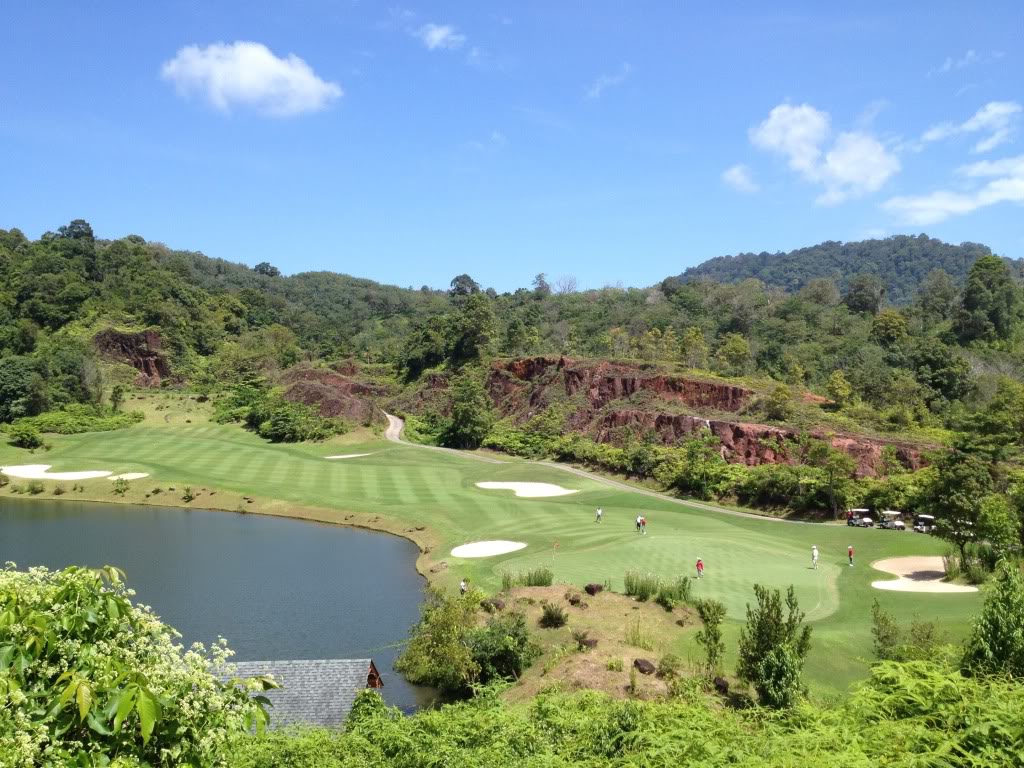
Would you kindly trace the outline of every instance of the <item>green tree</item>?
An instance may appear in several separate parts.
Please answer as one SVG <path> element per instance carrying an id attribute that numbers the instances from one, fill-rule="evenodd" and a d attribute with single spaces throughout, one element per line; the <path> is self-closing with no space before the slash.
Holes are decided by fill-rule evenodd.
<path id="1" fill-rule="evenodd" d="M 690 326 L 684 332 L 680 343 L 682 354 L 682 361 L 687 368 L 702 369 L 707 367 L 709 355 L 709 348 L 700 327 Z"/>
<path id="2" fill-rule="evenodd" d="M 1017 564 L 1002 559 L 986 588 L 986 598 L 980 614 L 974 621 L 971 636 L 967 642 L 962 667 L 971 674 L 1004 675 L 1019 679 L 1024 678 L 1024 580 Z"/>
<path id="3" fill-rule="evenodd" d="M 1019 514 L 1007 496 L 1000 494 L 991 494 L 980 501 L 977 536 L 991 545 L 1000 558 L 1004 557 L 1009 558 L 1020 547 L 1021 537 L 1021 520 Z"/>
<path id="4" fill-rule="evenodd" d="M 957 288 L 951 276 L 944 269 L 934 269 L 926 275 L 919 286 L 915 299 L 915 303 L 927 318 L 942 320 L 948 320 L 952 315 L 956 306 Z"/>
<path id="5" fill-rule="evenodd" d="M 0 423 L 9 422 L 18 417 L 39 413 L 42 409 L 45 399 L 44 389 L 45 384 L 31 359 L 19 356 L 0 358 Z"/>
<path id="6" fill-rule="evenodd" d="M 848 454 L 835 448 L 825 441 L 815 440 L 809 446 L 806 457 L 807 463 L 821 470 L 824 478 L 830 508 L 835 519 L 839 519 L 842 512 L 847 506 L 854 491 L 853 475 L 858 465 Z"/>
<path id="7" fill-rule="evenodd" d="M 853 389 L 842 370 L 837 368 L 830 376 L 827 387 L 827 392 L 830 398 L 839 406 L 845 406 L 851 402 L 853 395 Z"/>
<path id="8" fill-rule="evenodd" d="M 16 424 L 11 426 L 7 430 L 7 434 L 12 444 L 18 447 L 29 449 L 35 449 L 43 446 L 43 440 L 37 428 L 30 424 Z"/>
<path id="9" fill-rule="evenodd" d="M 886 288 L 882 280 L 876 274 L 857 274 L 850 279 L 848 289 L 842 300 L 852 312 L 871 314 L 877 314 L 883 302 L 886 292 Z"/>
<path id="10" fill-rule="evenodd" d="M 748 341 L 741 333 L 726 333 L 718 350 L 719 364 L 724 372 L 730 375 L 741 376 L 748 372 L 753 359 Z"/>
<path id="11" fill-rule="evenodd" d="M 793 587 L 788 587 L 784 614 L 781 593 L 777 590 L 771 590 L 755 584 L 756 607 L 747 606 L 747 624 L 740 630 L 738 677 L 752 685 L 757 692 L 762 704 L 775 708 L 785 708 L 792 705 L 802 690 L 800 678 L 804 660 L 810 648 L 811 628 L 803 624 L 804 614 L 800 611 Z"/>
<path id="12" fill-rule="evenodd" d="M 956 317 L 956 330 L 961 341 L 965 343 L 976 341 L 991 343 L 1009 339 L 1021 313 L 1019 290 L 1015 284 L 1005 261 L 998 257 L 989 255 L 978 258 L 969 272 L 960 307 Z"/>
<path id="13" fill-rule="evenodd" d="M 257 274 L 272 277 L 278 277 L 281 273 L 279 269 L 268 262 L 259 262 L 252 270 Z"/>
<path id="14" fill-rule="evenodd" d="M 793 394 L 789 387 L 783 384 L 777 384 L 766 398 L 764 402 L 766 419 L 777 421 L 785 421 L 791 418 L 795 412 L 795 406 Z"/>
<path id="15" fill-rule="evenodd" d="M 909 333 L 907 321 L 903 314 L 893 309 L 883 309 L 873 318 L 871 336 L 874 341 L 884 347 L 890 347 L 907 338 Z"/>
<path id="16" fill-rule="evenodd" d="M 404 675 L 410 682 L 432 686 L 448 691 L 464 691 L 479 678 L 480 666 L 473 656 L 473 651 L 466 638 L 474 628 L 476 609 L 481 594 L 476 590 L 471 590 L 464 595 L 451 596 L 435 585 L 427 585 L 419 621 L 410 631 L 410 641 L 395 663 L 395 669 Z"/>
<path id="17" fill-rule="evenodd" d="M 966 561 L 966 545 L 976 537 L 982 500 L 992 492 L 993 485 L 988 466 L 978 458 L 962 450 L 955 449 L 945 453 L 935 463 L 931 481 L 923 492 L 923 506 L 936 517 L 937 535 L 958 548 L 962 561 Z"/>
<path id="18" fill-rule="evenodd" d="M 110 399 L 110 404 L 113 411 L 116 412 L 119 410 L 125 399 L 126 391 L 126 387 L 122 384 L 116 384 L 111 388 Z"/>
<path id="19" fill-rule="evenodd" d="M 452 361 L 458 364 L 483 360 L 491 354 L 497 335 L 497 323 L 491 299 L 485 293 L 474 293 L 465 298 L 460 310 L 450 326 L 451 342 L 450 346 Z"/>
<path id="20" fill-rule="evenodd" d="M 493 410 L 489 396 L 484 386 L 482 373 L 478 370 L 466 367 L 455 378 L 451 386 L 452 396 L 452 407 L 450 427 L 442 437 L 443 444 L 450 447 L 469 449 L 474 449 L 480 446 L 490 430 L 494 422 Z"/>
<path id="21" fill-rule="evenodd" d="M 694 606 L 701 620 L 703 626 L 696 636 L 697 642 L 704 648 L 707 668 L 709 674 L 717 674 L 720 670 L 725 651 L 725 647 L 721 625 L 727 612 L 724 604 L 716 600 L 708 599 L 695 601 Z"/>
<path id="22" fill-rule="evenodd" d="M 480 285 L 467 274 L 462 274 L 454 277 L 450 284 L 449 295 L 455 297 L 472 295 L 480 292 Z"/>

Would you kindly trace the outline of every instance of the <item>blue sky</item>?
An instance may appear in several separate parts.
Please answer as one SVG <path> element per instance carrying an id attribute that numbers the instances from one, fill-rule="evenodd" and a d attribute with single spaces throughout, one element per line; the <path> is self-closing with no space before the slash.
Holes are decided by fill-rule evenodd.
<path id="1" fill-rule="evenodd" d="M 918 3 L 458 2 L 388 4 L 317 0 L 283 3 L 165 2 L 18 3 L 0 11 L 6 33 L 0 51 L 0 228 L 19 227 L 33 238 L 79 216 L 90 221 L 100 237 L 132 234 L 248 264 L 269 260 L 287 273 L 324 268 L 404 285 L 442 286 L 462 271 L 501 291 L 528 285 L 537 272 L 575 276 L 581 286 L 647 285 L 713 256 L 743 251 L 784 250 L 820 242 L 923 231 L 951 242 L 982 241 L 1004 256 L 1024 257 L 1024 48 L 1020 41 L 1024 7 L 1019 1 Z"/>

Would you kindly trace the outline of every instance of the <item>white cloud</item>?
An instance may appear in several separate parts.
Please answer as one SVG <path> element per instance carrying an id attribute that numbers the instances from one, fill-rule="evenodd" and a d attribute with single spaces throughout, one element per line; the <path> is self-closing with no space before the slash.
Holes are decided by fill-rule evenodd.
<path id="1" fill-rule="evenodd" d="M 975 50 L 971 49 L 966 52 L 962 57 L 955 59 L 951 57 L 947 57 L 941 66 L 928 74 L 938 73 L 943 74 L 969 66 L 981 60 Z"/>
<path id="2" fill-rule="evenodd" d="M 467 38 L 464 34 L 459 33 L 456 28 L 450 25 L 440 25 L 432 23 L 428 23 L 417 29 L 413 34 L 420 39 L 428 50 L 454 50 L 459 48 L 466 42 Z"/>
<path id="3" fill-rule="evenodd" d="M 806 104 L 797 106 L 782 104 L 773 109 L 766 120 L 750 131 L 750 139 L 755 147 L 780 154 L 787 158 L 789 167 L 810 182 L 822 185 L 826 189 L 815 201 L 826 206 L 879 190 L 888 179 L 900 170 L 900 160 L 874 137 L 864 132 L 844 132 L 839 134 L 829 149 L 825 149 L 831 135 L 831 120 L 829 114 Z"/>
<path id="4" fill-rule="evenodd" d="M 736 164 L 727 169 L 722 173 L 721 178 L 722 182 L 740 192 L 747 193 L 754 193 L 759 191 L 759 186 L 754 180 L 750 170 L 746 165 L 740 164 Z"/>
<path id="5" fill-rule="evenodd" d="M 1005 202 L 1024 204 L 1024 155 L 993 161 L 983 161 L 958 168 L 958 173 L 971 179 L 990 179 L 981 186 L 966 192 L 960 191 L 938 190 L 925 195 L 895 197 L 885 202 L 883 207 L 909 224 L 925 226 L 938 223 L 953 216 L 969 214 L 981 208 Z"/>
<path id="6" fill-rule="evenodd" d="M 630 75 L 632 71 L 632 66 L 628 63 L 623 63 L 619 71 L 614 74 L 605 74 L 598 76 L 586 90 L 586 97 L 589 99 L 595 99 L 600 98 L 604 91 L 612 87 L 622 84 Z"/>
<path id="7" fill-rule="evenodd" d="M 972 117 L 960 124 L 945 122 L 929 128 L 921 137 L 921 141 L 927 143 L 941 140 L 961 134 L 983 133 L 988 135 L 978 141 L 972 149 L 973 153 L 983 153 L 991 150 L 1009 140 L 1015 132 L 1022 108 L 1020 103 L 1009 101 L 990 102 L 977 111 Z"/>
<path id="8" fill-rule="evenodd" d="M 260 43 L 239 41 L 232 44 L 216 43 L 203 48 L 193 45 L 181 48 L 174 58 L 164 63 L 161 70 L 162 78 L 173 83 L 180 95 L 187 96 L 198 94 L 219 110 L 227 112 L 234 107 L 249 107 L 262 114 L 277 117 L 286 117 L 321 110 L 344 93 L 338 84 L 322 80 L 304 61 L 293 54 L 281 59 Z"/>
<path id="9" fill-rule="evenodd" d="M 750 132 L 750 139 L 755 147 L 785 155 L 792 169 L 806 175 L 813 175 L 821 153 L 821 146 L 828 137 L 830 130 L 830 115 L 807 104 L 796 106 L 783 104 L 772 109 L 768 118 Z"/>

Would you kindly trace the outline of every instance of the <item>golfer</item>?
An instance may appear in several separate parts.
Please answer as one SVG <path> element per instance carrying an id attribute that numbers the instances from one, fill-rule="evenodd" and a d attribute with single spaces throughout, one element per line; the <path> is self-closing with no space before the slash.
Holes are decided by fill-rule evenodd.
<path id="1" fill-rule="evenodd" d="M 468 589 L 468 580 L 464 579 L 460 583 L 460 594 L 465 595 Z"/>
<path id="2" fill-rule="evenodd" d="M 601 523 L 602 521 L 603 512 L 602 508 L 598 507 L 596 511 L 596 515 L 595 520 L 596 523 Z"/>
<path id="3" fill-rule="evenodd" d="M 646 532 L 646 518 L 641 516 L 640 521 L 641 534 L 645 534 Z"/>
<path id="4" fill-rule="evenodd" d="M 704 564 L 701 558 L 696 561 L 697 578 L 702 580 L 704 571 Z"/>
<path id="5" fill-rule="evenodd" d="M 848 552 L 849 566 L 853 568 L 854 562 L 854 549 L 851 544 L 848 548 Z"/>
<path id="6" fill-rule="evenodd" d="M 642 517 L 638 515 L 636 519 L 636 529 L 639 534 L 641 531 L 642 522 L 643 518 Z"/>
<path id="7" fill-rule="evenodd" d="M 819 552 L 817 546 L 813 544 L 812 549 L 812 566 L 814 570 L 818 569 Z"/>

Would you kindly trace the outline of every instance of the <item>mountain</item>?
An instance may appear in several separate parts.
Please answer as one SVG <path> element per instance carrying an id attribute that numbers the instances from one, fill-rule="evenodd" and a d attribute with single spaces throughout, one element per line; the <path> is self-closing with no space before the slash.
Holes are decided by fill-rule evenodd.
<path id="1" fill-rule="evenodd" d="M 675 279 L 686 281 L 706 279 L 722 283 L 735 283 L 750 278 L 758 279 L 768 285 L 790 291 L 798 290 L 815 278 L 832 278 L 843 291 L 853 276 L 863 273 L 878 275 L 887 288 L 886 297 L 892 304 L 901 305 L 910 303 L 919 284 L 930 271 L 940 269 L 946 271 L 958 285 L 962 284 L 971 266 L 979 257 L 992 254 L 987 246 L 970 242 L 954 245 L 921 234 L 917 236 L 898 235 L 887 238 L 844 243 L 832 240 L 786 253 L 744 253 L 713 258 L 697 266 L 689 268 Z M 1024 274 L 1024 260 L 1010 260 L 1011 270 L 1019 276 Z"/>

